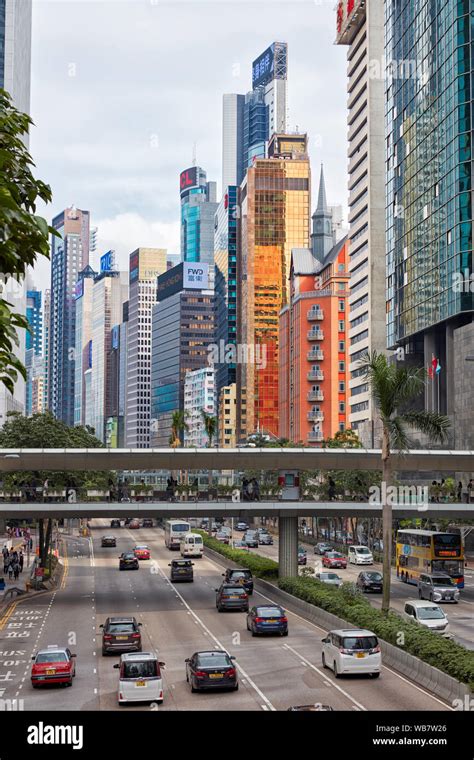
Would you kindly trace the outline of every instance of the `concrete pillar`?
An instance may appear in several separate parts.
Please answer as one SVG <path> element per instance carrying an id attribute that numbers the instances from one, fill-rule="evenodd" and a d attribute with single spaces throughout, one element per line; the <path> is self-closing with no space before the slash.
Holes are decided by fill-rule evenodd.
<path id="1" fill-rule="evenodd" d="M 298 574 L 298 517 L 279 517 L 279 573 L 280 577 L 296 577 Z"/>

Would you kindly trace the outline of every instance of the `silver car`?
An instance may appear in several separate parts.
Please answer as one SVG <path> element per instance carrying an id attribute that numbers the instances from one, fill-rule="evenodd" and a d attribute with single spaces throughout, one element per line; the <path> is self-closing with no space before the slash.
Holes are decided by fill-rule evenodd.
<path id="1" fill-rule="evenodd" d="M 316 579 L 326 584 L 335 586 L 338 588 L 342 585 L 343 581 L 336 573 L 330 572 L 320 572 L 315 575 Z"/>
<path id="2" fill-rule="evenodd" d="M 421 574 L 418 584 L 419 599 L 427 599 L 433 602 L 448 602 L 457 603 L 460 596 L 459 590 L 451 577 L 446 573 L 442 573 L 425 574 Z"/>

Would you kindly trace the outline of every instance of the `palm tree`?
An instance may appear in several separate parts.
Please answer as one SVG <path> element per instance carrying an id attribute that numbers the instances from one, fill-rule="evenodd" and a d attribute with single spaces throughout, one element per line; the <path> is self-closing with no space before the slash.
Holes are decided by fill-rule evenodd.
<path id="1" fill-rule="evenodd" d="M 393 449 L 403 452 L 407 452 L 412 445 L 406 428 L 416 429 L 427 435 L 431 442 L 445 442 L 450 424 L 448 417 L 435 412 L 420 410 L 409 410 L 410 404 L 424 393 L 427 374 L 425 368 L 402 367 L 388 361 L 386 356 L 373 351 L 362 358 L 359 365 L 364 371 L 365 377 L 369 383 L 371 392 L 382 428 L 382 481 L 387 487 L 382 489 L 383 557 L 383 592 L 382 609 L 387 615 L 390 605 L 391 557 L 392 549 L 392 510 L 391 499 L 387 497 L 387 490 L 392 481 L 392 470 L 391 453 Z"/>
<path id="2" fill-rule="evenodd" d="M 175 449 L 181 445 L 181 437 L 183 432 L 188 430 L 189 427 L 186 421 L 187 413 L 181 410 L 177 410 L 173 412 L 171 424 L 171 432 L 169 440 L 170 446 Z M 175 469 L 171 474 L 173 478 L 177 478 Z M 181 471 L 179 477 L 181 482 Z"/>
<path id="3" fill-rule="evenodd" d="M 202 408 L 201 413 L 205 430 L 208 440 L 207 446 L 211 449 L 213 439 L 217 431 L 217 418 L 209 414 Z M 208 470 L 208 484 L 209 496 L 212 486 L 213 477 L 211 469 Z M 212 535 L 212 520 L 210 516 L 208 519 L 208 534 Z"/>

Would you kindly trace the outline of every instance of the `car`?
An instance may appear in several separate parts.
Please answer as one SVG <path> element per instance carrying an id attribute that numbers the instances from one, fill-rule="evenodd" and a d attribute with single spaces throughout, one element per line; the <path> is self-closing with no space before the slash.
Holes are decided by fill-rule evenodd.
<path id="1" fill-rule="evenodd" d="M 186 666 L 186 681 L 190 684 L 191 692 L 214 689 L 224 689 L 238 690 L 238 679 L 237 670 L 234 664 L 235 657 L 231 656 L 225 650 L 213 650 L 209 651 L 203 651 L 194 653 L 191 657 L 185 660 Z"/>
<path id="2" fill-rule="evenodd" d="M 139 564 L 138 559 L 132 551 L 122 553 L 119 557 L 119 570 L 139 570 Z"/>
<path id="3" fill-rule="evenodd" d="M 141 527 L 140 524 L 140 520 L 137 518 L 133 518 L 130 522 L 128 527 L 131 529 L 138 529 Z"/>
<path id="4" fill-rule="evenodd" d="M 449 623 L 447 615 L 439 605 L 431 601 L 419 600 L 407 600 L 404 605 L 403 616 L 407 619 L 413 621 L 438 634 L 445 635 L 449 634 Z"/>
<path id="5" fill-rule="evenodd" d="M 258 537 L 256 532 L 254 531 L 247 531 L 244 535 L 243 540 L 245 544 L 248 548 L 258 548 Z"/>
<path id="6" fill-rule="evenodd" d="M 231 584 L 223 582 L 220 587 L 215 589 L 216 595 L 216 607 L 219 612 L 226 610 L 235 609 L 242 611 L 248 612 L 249 608 L 248 594 L 243 586 L 239 584 Z"/>
<path id="7" fill-rule="evenodd" d="M 236 525 L 236 530 L 238 531 L 245 532 L 249 529 L 249 525 L 244 521 L 238 521 Z"/>
<path id="8" fill-rule="evenodd" d="M 259 533 L 258 536 L 258 541 L 259 545 L 273 545 L 274 541 L 272 535 L 269 533 L 265 532 L 263 533 Z"/>
<path id="9" fill-rule="evenodd" d="M 316 573 L 315 578 L 322 582 L 326 584 L 335 586 L 338 588 L 342 585 L 343 581 L 336 573 L 328 572 L 319 572 L 321 573 Z"/>
<path id="10" fill-rule="evenodd" d="M 230 538 L 232 534 L 232 531 L 230 527 L 226 526 L 221 526 L 219 533 L 226 534 Z"/>
<path id="11" fill-rule="evenodd" d="M 431 574 L 427 573 L 421 573 L 418 583 L 418 593 L 420 599 L 427 599 L 433 602 L 440 602 L 445 601 L 447 602 L 458 603 L 460 596 L 460 592 L 453 580 L 447 573 L 440 572 Z"/>
<path id="12" fill-rule="evenodd" d="M 229 544 L 230 539 L 228 534 L 221 531 L 220 531 L 216 533 L 215 538 L 218 541 L 227 545 Z"/>
<path id="13" fill-rule="evenodd" d="M 363 571 L 357 576 L 356 585 L 363 593 L 371 592 L 376 593 L 382 593 L 383 589 L 383 577 L 381 573 L 376 571 Z"/>
<path id="14" fill-rule="evenodd" d="M 40 650 L 32 656 L 31 681 L 33 689 L 41 686 L 54 683 L 72 687 L 73 679 L 76 674 L 76 655 L 71 653 L 69 648 L 56 645 L 48 645 L 48 647 Z"/>
<path id="15" fill-rule="evenodd" d="M 324 553 L 322 560 L 322 566 L 330 568 L 347 568 L 347 557 L 339 552 L 333 551 Z"/>
<path id="16" fill-rule="evenodd" d="M 253 594 L 254 586 L 252 573 L 250 569 L 242 568 L 235 569 L 233 568 L 227 568 L 224 574 L 222 574 L 226 583 L 243 585 L 248 594 L 249 595 Z"/>
<path id="17" fill-rule="evenodd" d="M 292 706 L 288 708 L 288 711 L 332 711 L 335 709 L 331 706 L 326 704 L 317 703 L 308 705 Z"/>
<path id="18" fill-rule="evenodd" d="M 272 633 L 276 633 L 282 636 L 288 636 L 288 619 L 284 610 L 280 606 L 267 604 L 255 606 L 251 608 L 247 616 L 247 630 L 251 632 L 254 637 L 259 634 Z"/>
<path id="19" fill-rule="evenodd" d="M 102 536 L 101 541 L 101 547 L 116 547 L 116 537 L 111 535 L 106 535 L 108 536 Z"/>
<path id="20" fill-rule="evenodd" d="M 242 539 L 237 539 L 233 541 L 233 548 L 235 548 L 248 549 L 248 548 L 244 540 Z"/>
<path id="21" fill-rule="evenodd" d="M 146 545 L 136 545 L 133 550 L 135 557 L 140 560 L 149 560 L 151 555 L 149 547 Z"/>
<path id="22" fill-rule="evenodd" d="M 327 552 L 333 550 L 333 548 L 329 543 L 325 542 L 318 542 L 314 547 L 314 553 L 316 554 L 323 555 Z"/>
<path id="23" fill-rule="evenodd" d="M 373 556 L 368 547 L 360 545 L 352 545 L 348 547 L 348 552 L 349 562 L 355 564 L 373 564 Z"/>
<path id="24" fill-rule="evenodd" d="M 128 528 L 132 520 L 132 518 L 128 517 L 126 517 L 124 521 L 124 526 Z"/>
<path id="25" fill-rule="evenodd" d="M 145 528 L 152 528 L 153 526 L 153 519 L 151 518 L 143 518 L 142 523 L 142 527 Z"/>
<path id="26" fill-rule="evenodd" d="M 298 565 L 306 565 L 307 563 L 307 555 L 306 551 L 303 547 L 299 547 L 298 550 Z"/>
<path id="27" fill-rule="evenodd" d="M 119 528 L 121 527 L 121 523 L 120 519 L 112 519 L 110 523 L 110 527 L 113 528 Z"/>
<path id="28" fill-rule="evenodd" d="M 132 651 L 141 652 L 142 648 L 141 633 L 140 631 L 141 623 L 137 622 L 136 618 L 131 616 L 116 616 L 107 618 L 104 624 L 99 625 L 102 630 L 102 653 L 104 656 L 110 653 L 118 652 L 119 653 Z"/>
<path id="29" fill-rule="evenodd" d="M 180 559 L 178 560 L 172 560 L 168 566 L 171 567 L 170 576 L 170 580 L 173 582 L 182 581 L 193 582 L 193 569 L 194 563 L 187 559 Z"/>
<path id="30" fill-rule="evenodd" d="M 121 655 L 120 662 L 112 666 L 120 670 L 118 689 L 118 701 L 119 705 L 131 702 L 163 702 L 163 683 L 161 670 L 166 664 L 158 660 L 155 654 L 151 652 L 142 652 L 138 653 L 126 653 Z"/>
<path id="31" fill-rule="evenodd" d="M 330 631 L 322 641 L 322 662 L 323 668 L 331 668 L 336 678 L 346 674 L 368 674 L 374 678 L 378 678 L 382 667 L 381 652 L 377 637 L 372 631 L 365 629 L 338 629 Z"/>

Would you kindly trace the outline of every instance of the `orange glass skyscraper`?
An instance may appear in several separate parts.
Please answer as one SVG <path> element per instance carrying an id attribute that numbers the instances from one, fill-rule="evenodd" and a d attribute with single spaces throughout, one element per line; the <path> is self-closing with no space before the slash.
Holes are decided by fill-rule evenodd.
<path id="1" fill-rule="evenodd" d="M 238 399 L 243 399 L 237 410 L 237 426 L 240 439 L 257 431 L 278 435 L 279 423 L 279 313 L 289 298 L 289 279 L 292 248 L 308 247 L 310 227 L 310 166 L 307 151 L 307 135 L 288 135 L 274 134 L 268 149 L 269 158 L 255 160 L 241 186 L 240 241 L 237 273 L 239 290 L 238 343 L 242 357 L 237 366 Z"/>

